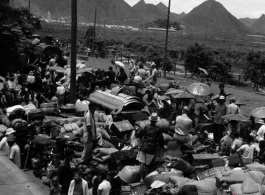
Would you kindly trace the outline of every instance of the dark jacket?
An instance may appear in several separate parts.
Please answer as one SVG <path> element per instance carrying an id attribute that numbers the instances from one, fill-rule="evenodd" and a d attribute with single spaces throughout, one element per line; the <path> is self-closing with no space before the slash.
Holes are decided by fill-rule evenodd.
<path id="1" fill-rule="evenodd" d="M 157 145 L 158 142 L 161 148 L 164 148 L 164 140 L 162 132 L 159 127 L 155 126 L 147 125 L 144 130 L 139 130 L 136 135 L 137 138 L 141 138 L 142 140 L 142 145 L 140 150 L 148 154 L 155 154 Z"/>
<path id="2" fill-rule="evenodd" d="M 66 160 L 62 161 L 59 167 L 58 172 L 59 184 L 66 186 L 68 186 L 68 188 L 70 184 L 74 177 L 74 176 L 69 163 L 65 162 L 67 161 Z"/>

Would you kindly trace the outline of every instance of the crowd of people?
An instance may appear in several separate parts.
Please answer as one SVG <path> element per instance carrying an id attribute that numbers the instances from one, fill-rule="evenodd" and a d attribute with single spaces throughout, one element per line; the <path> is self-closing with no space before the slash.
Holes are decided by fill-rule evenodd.
<path id="1" fill-rule="evenodd" d="M 111 89 L 112 85 L 127 85 L 135 87 L 135 95 L 139 97 L 145 108 L 136 114 L 144 120 L 150 120 L 150 125 L 146 125 L 144 129 L 137 132 L 135 136 L 143 141 L 136 158 L 141 165 L 141 182 L 150 171 L 150 166 L 155 156 L 158 143 L 161 148 L 167 150 L 161 129 L 155 124 L 161 119 L 167 120 L 169 124 L 168 134 L 180 144 L 187 144 L 192 146 L 198 138 L 199 134 L 203 133 L 212 138 L 215 143 L 216 151 L 227 156 L 236 152 L 241 153 L 243 159 L 250 161 L 257 159 L 261 163 L 265 163 L 265 143 L 264 139 L 265 129 L 264 118 L 259 121 L 260 127 L 257 128 L 254 118 L 249 118 L 250 124 L 245 128 L 240 124 L 240 120 L 230 120 L 223 117 L 230 115 L 243 114 L 240 108 L 241 104 L 233 97 L 226 103 L 229 94 L 226 94 L 224 84 L 219 85 L 220 92 L 215 98 L 213 93 L 205 96 L 191 96 L 187 98 L 175 98 L 176 93 L 188 93 L 181 87 L 179 82 L 172 81 L 167 85 L 162 85 L 155 87 L 157 80 L 157 68 L 154 62 L 150 63 L 150 68 L 146 68 L 142 62 L 130 62 L 128 66 L 129 71 L 127 76 L 125 64 L 116 60 L 112 60 L 108 72 L 99 68 L 85 72 L 77 79 L 77 90 L 76 97 L 81 101 L 85 100 L 96 90 L 102 90 Z M 29 150 L 30 145 L 36 136 L 43 134 L 51 138 L 53 133 L 43 130 L 44 121 L 37 118 L 33 120 L 28 118 L 32 110 L 38 110 L 45 103 L 53 102 L 59 107 L 69 103 L 70 84 L 71 80 L 69 71 L 58 68 L 56 56 L 52 56 L 45 62 L 37 63 L 35 70 L 31 71 L 26 76 L 19 73 L 7 74 L 0 95 L 0 116 L 8 115 L 11 122 L 11 113 L 7 110 L 16 105 L 22 105 L 24 113 L 15 113 L 15 119 L 22 119 L 28 123 L 27 132 L 27 143 L 22 148 L 17 144 L 16 133 L 18 126 L 7 127 L 0 143 L 0 151 L 4 152 L 8 158 L 21 168 L 20 150 Z M 64 159 L 59 166 L 58 173 L 51 178 L 50 195 L 66 194 L 73 195 L 85 195 L 89 194 L 98 195 L 109 195 L 112 186 L 107 179 L 107 171 L 100 171 L 89 183 L 83 179 L 79 169 L 72 169 L 83 163 L 91 160 L 92 152 L 96 145 L 100 145 L 100 137 L 97 132 L 97 125 L 94 117 L 95 105 L 89 103 L 82 120 L 83 129 L 81 135 L 83 147 L 82 157 L 78 160 L 74 159 L 75 151 L 69 148 L 64 151 Z M 200 124 L 213 123 L 212 137 L 209 131 L 199 132 Z M 256 156 L 257 149 L 254 142 L 259 142 L 259 152 Z M 208 79 L 205 84 L 211 87 Z M 116 72 L 112 69 L 115 65 Z M 131 119 L 131 123 L 137 122 Z M 85 62 L 82 67 L 85 68 Z"/>

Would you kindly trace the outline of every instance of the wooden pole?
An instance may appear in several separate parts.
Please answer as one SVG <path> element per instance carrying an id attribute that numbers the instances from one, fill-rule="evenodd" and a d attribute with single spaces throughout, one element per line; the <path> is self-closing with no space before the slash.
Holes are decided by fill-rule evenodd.
<path id="1" fill-rule="evenodd" d="M 166 69 L 167 57 L 167 53 L 168 39 L 169 24 L 170 14 L 170 12 L 171 0 L 169 0 L 168 12 L 167 19 L 167 25 L 166 36 L 165 51 L 164 67 L 164 78 L 166 78 Z"/>
<path id="2" fill-rule="evenodd" d="M 77 50 L 76 52 L 77 46 L 76 47 L 77 41 L 77 0 L 72 0 L 71 3 L 71 13 L 72 17 L 71 28 L 71 73 L 70 96 L 70 100 L 72 104 L 75 104 L 76 98 L 76 58 Z"/>
<path id="3" fill-rule="evenodd" d="M 95 46 L 96 31 L 96 27 L 97 13 L 97 8 L 96 6 L 95 11 L 94 25 L 93 43 L 92 50 L 92 54 L 94 54 Z"/>

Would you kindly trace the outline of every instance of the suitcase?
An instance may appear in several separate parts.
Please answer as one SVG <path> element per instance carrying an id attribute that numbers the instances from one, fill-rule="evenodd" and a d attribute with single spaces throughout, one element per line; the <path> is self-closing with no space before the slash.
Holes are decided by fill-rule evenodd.
<path id="1" fill-rule="evenodd" d="M 57 108 L 52 107 L 50 108 L 41 108 L 41 109 L 44 113 L 45 115 L 50 116 L 57 116 L 59 113 Z"/>
<path id="2" fill-rule="evenodd" d="M 134 130 L 134 128 L 131 123 L 127 120 L 126 120 L 124 121 L 123 121 L 112 123 L 111 127 L 110 125 L 110 129 L 114 134 L 115 136 L 120 137 L 118 136 L 123 136 L 129 133 L 133 130 Z"/>
<path id="3" fill-rule="evenodd" d="M 225 166 L 227 167 L 219 167 L 213 168 L 197 174 L 198 181 L 199 180 L 204 180 L 210 178 L 221 177 L 224 172 L 232 170 L 230 169 L 232 168 Z"/>
<path id="4" fill-rule="evenodd" d="M 229 161 L 228 166 L 232 166 L 231 167 L 235 166 L 239 164 L 242 164 L 242 160 L 240 154 L 236 153 L 237 154 L 234 154 L 225 158 L 217 159 L 213 159 L 211 162 L 212 167 L 220 167 L 225 166 L 226 162 L 226 160 Z"/>
<path id="5" fill-rule="evenodd" d="M 45 117 L 44 112 L 42 110 L 38 109 L 33 109 L 35 110 L 30 110 L 28 114 L 29 121 L 30 120 L 41 119 L 42 121 Z"/>
<path id="6" fill-rule="evenodd" d="M 215 153 L 217 154 L 192 154 L 193 161 L 193 165 L 195 166 L 204 165 L 209 165 L 209 166 L 211 165 L 211 161 L 214 159 L 219 159 L 219 157 L 220 159 L 219 154 Z"/>

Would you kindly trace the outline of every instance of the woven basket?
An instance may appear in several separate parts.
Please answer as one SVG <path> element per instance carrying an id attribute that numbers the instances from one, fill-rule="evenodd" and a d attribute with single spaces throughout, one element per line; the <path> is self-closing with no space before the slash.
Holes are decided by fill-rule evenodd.
<path id="1" fill-rule="evenodd" d="M 125 166 L 119 173 L 118 175 L 121 180 L 129 184 L 139 182 L 140 180 L 140 166 Z"/>
<path id="2" fill-rule="evenodd" d="M 166 183 L 166 185 L 169 181 L 169 179 L 172 175 L 173 176 L 183 177 L 183 173 L 182 171 L 178 171 L 177 169 L 176 173 L 169 173 L 163 174 L 153 175 L 145 178 L 145 183 L 147 187 L 150 187 L 153 182 L 157 180 L 157 181 L 161 181 Z"/>

